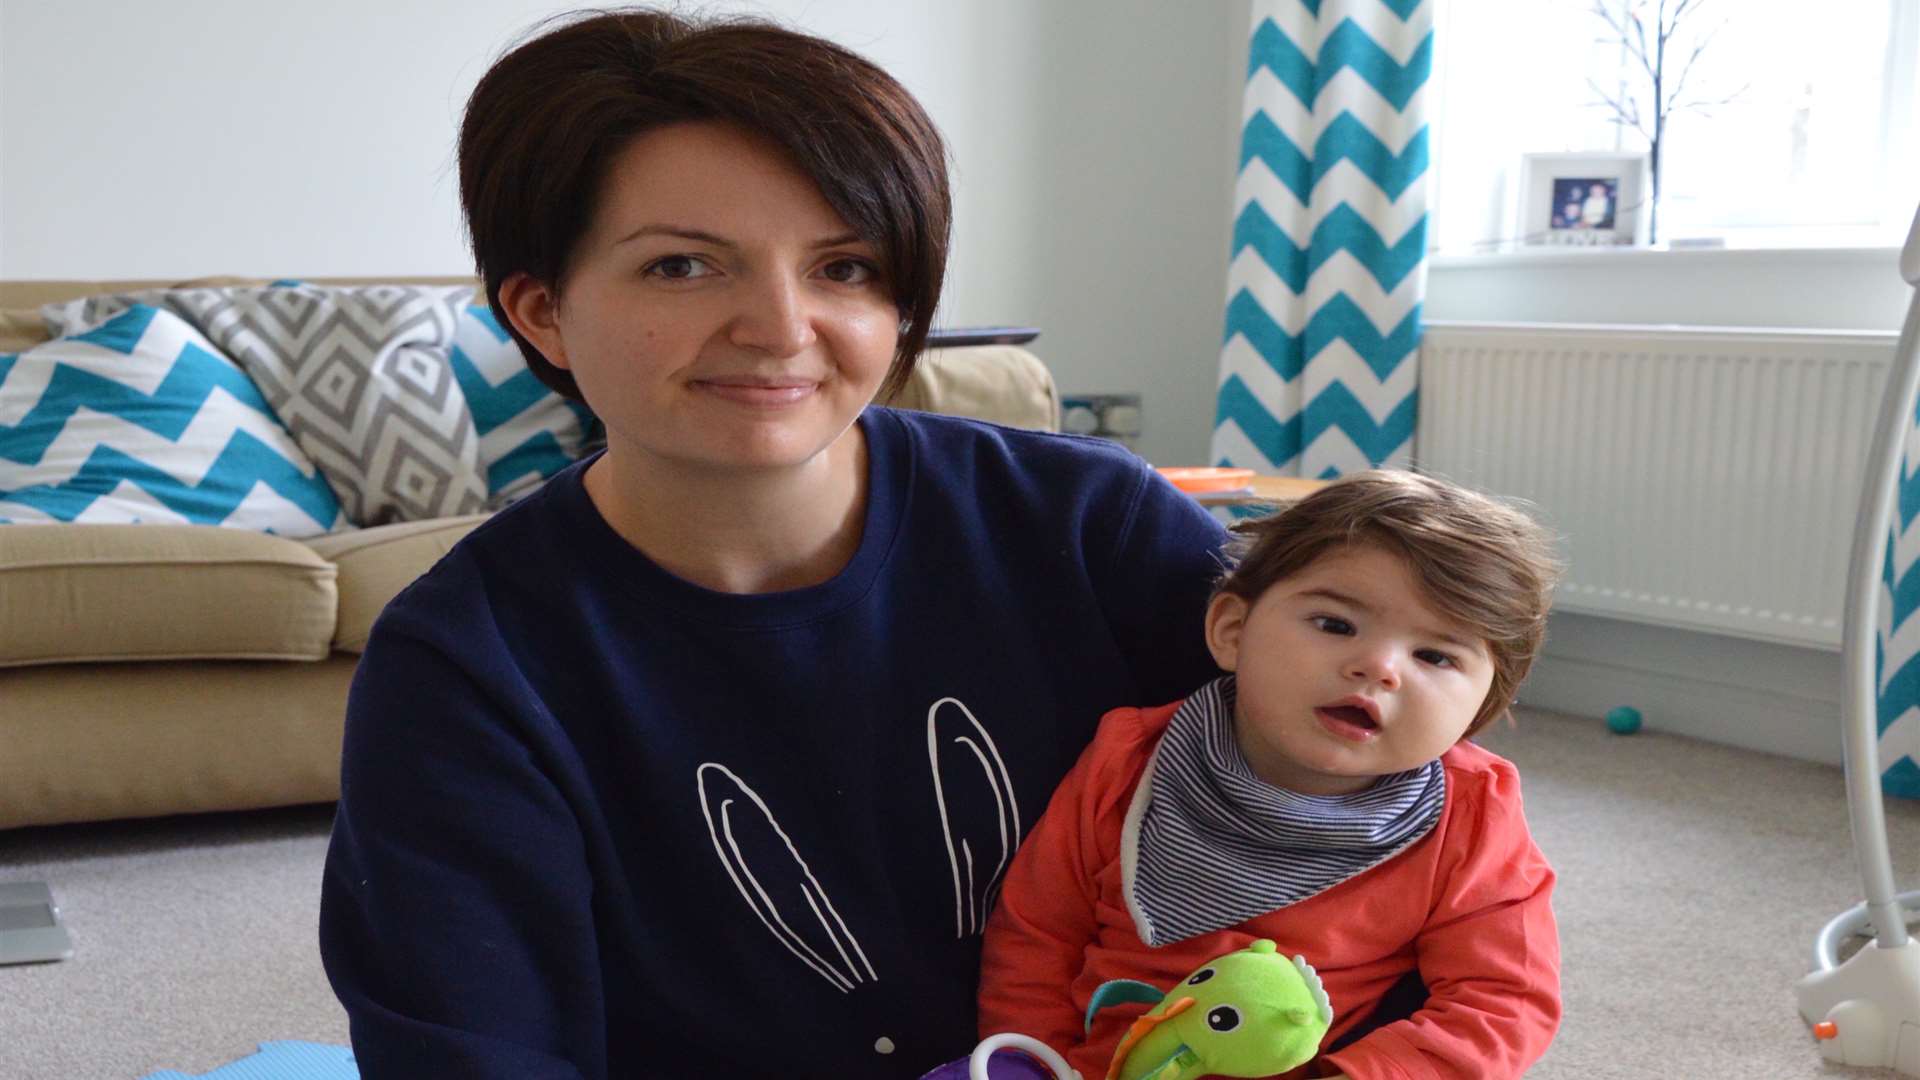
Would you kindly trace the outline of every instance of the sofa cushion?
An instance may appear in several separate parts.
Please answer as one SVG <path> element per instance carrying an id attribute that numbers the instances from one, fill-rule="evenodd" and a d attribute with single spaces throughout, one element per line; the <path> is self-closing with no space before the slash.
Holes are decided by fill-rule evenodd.
<path id="1" fill-rule="evenodd" d="M 338 582 L 339 604 L 333 643 L 334 649 L 357 654 L 363 650 L 375 619 L 393 597 L 437 562 L 459 540 L 488 517 L 482 514 L 424 522 L 403 523 L 312 538 L 304 542 L 319 556 L 335 564 L 339 572 Z"/>
<path id="2" fill-rule="evenodd" d="M 332 642 L 338 600 L 335 566 L 298 542 L 261 533 L 188 525 L 14 525 L 0 529 L 0 613 L 0 667 L 93 661 L 200 659 L 204 658 L 314 660 L 327 656 Z"/>
<path id="3" fill-rule="evenodd" d="M 41 310 L 51 332 L 62 335 L 89 325 L 133 301 L 163 306 L 192 322 L 245 369 L 338 494 L 349 520 L 363 526 L 472 513 L 485 508 L 486 486 L 478 465 L 478 435 L 449 361 L 456 310 L 471 290 L 447 287 L 387 285 L 341 287 L 280 283 L 266 287 L 204 287 L 91 297 L 48 305 Z"/>
<path id="4" fill-rule="evenodd" d="M 992 345 L 930 350 L 922 355 L 906 385 L 885 403 L 896 407 L 991 420 L 1005 425 L 1047 431 L 1059 430 L 1059 403 L 1056 385 L 1049 371 L 1035 355 L 1017 346 Z"/>
<path id="5" fill-rule="evenodd" d="M 451 354 L 453 369 L 467 400 L 480 440 L 479 457 L 487 482 L 489 508 L 497 509 L 536 489 L 546 479 L 582 456 L 595 423 L 591 411 L 547 388 L 529 369 L 516 341 L 502 328 L 482 297 L 481 302 L 460 305 Z"/>
<path id="6" fill-rule="evenodd" d="M 340 507 L 327 483 L 285 430 L 251 380 L 189 325 L 169 312 L 137 305 L 81 336 L 50 341 L 15 355 L 0 356 L 0 521 L 149 522 L 232 526 L 293 536 L 320 534 L 341 523 Z"/>

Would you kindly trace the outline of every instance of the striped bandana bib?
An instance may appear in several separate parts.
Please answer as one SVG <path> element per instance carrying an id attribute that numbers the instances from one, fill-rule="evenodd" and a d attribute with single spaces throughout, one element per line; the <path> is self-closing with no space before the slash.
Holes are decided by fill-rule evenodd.
<path id="1" fill-rule="evenodd" d="M 1234 680 L 1231 674 L 1206 685 L 1177 708 L 1135 792 L 1122 835 L 1123 878 L 1128 906 L 1143 941 L 1154 948 L 1236 925 L 1316 895 L 1393 857 L 1426 835 L 1439 820 L 1445 797 L 1444 767 L 1437 760 L 1410 771 L 1384 776 L 1362 792 L 1338 796 L 1304 795 L 1258 780 L 1233 737 Z"/>

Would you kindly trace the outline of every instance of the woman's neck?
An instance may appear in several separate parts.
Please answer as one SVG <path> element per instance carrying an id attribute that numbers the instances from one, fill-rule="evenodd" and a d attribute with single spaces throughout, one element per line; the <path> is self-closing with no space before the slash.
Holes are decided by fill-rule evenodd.
<path id="1" fill-rule="evenodd" d="M 693 584 L 724 593 L 755 594 L 802 588 L 832 579 L 853 558 L 862 537 L 867 497 L 867 447 L 864 433 L 856 423 L 819 454 L 797 466 L 779 470 L 719 470 L 654 459 L 610 440 L 607 453 L 587 469 L 584 481 L 589 497 L 612 528 L 661 567 Z"/>

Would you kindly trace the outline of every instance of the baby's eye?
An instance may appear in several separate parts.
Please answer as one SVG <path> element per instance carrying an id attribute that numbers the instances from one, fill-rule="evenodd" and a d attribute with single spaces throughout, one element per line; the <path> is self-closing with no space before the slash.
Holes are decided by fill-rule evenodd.
<path id="1" fill-rule="evenodd" d="M 708 276 L 714 271 L 703 262 L 693 256 L 683 255 L 669 255 L 653 261 L 643 271 L 646 275 L 671 280 L 686 280 Z"/>
<path id="2" fill-rule="evenodd" d="M 1316 615 L 1309 620 L 1319 629 L 1330 634 L 1347 636 L 1355 632 L 1353 625 L 1345 619 L 1339 617 L 1322 615 Z"/>
<path id="3" fill-rule="evenodd" d="M 1423 649 L 1415 653 L 1416 657 L 1424 662 L 1438 666 L 1457 667 L 1458 664 L 1454 657 L 1446 653 L 1430 649 Z"/>
<path id="4" fill-rule="evenodd" d="M 870 283 L 878 277 L 878 268 L 864 260 L 851 258 L 835 259 L 823 267 L 821 272 L 828 280 L 841 284 L 859 285 Z"/>

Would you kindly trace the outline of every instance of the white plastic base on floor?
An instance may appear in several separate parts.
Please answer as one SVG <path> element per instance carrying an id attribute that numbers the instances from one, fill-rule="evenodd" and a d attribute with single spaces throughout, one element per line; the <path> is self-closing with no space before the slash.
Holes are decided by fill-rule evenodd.
<path id="1" fill-rule="evenodd" d="M 1850 1066 L 1890 1067 L 1906 1075 L 1920 1077 L 1920 940 L 1910 939 L 1903 946 L 1888 949 L 1871 942 L 1836 968 L 1807 975 L 1794 985 L 1799 1011 L 1810 1024 L 1832 1023 L 1831 1035 L 1821 1037 L 1820 1052 L 1824 1060 Z"/>

